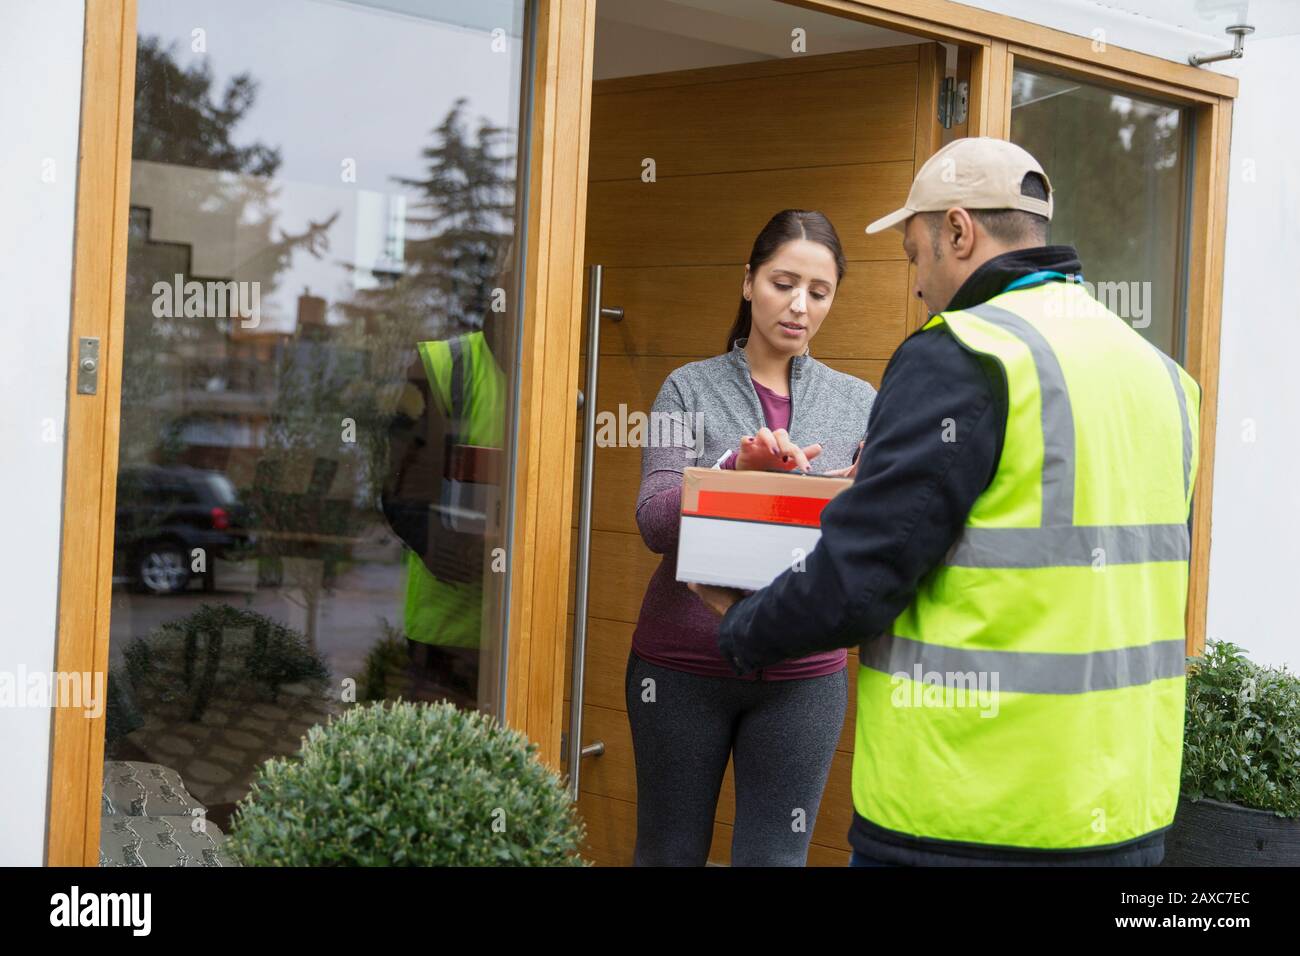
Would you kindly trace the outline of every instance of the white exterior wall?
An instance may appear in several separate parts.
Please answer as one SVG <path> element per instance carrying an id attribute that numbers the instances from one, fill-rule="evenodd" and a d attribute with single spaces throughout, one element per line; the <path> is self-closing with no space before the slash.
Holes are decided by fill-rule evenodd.
<path id="1" fill-rule="evenodd" d="M 0 163 L 0 326 L 5 346 L 0 351 L 0 501 L 4 502 L 7 545 L 0 552 L 0 680 L 21 693 L 27 682 L 13 686 L 25 674 L 50 672 L 54 666 L 71 304 L 71 287 L 83 38 L 84 3 L 7 0 L 0 12 L 0 130 L 5 131 Z M 0 865 L 40 865 L 44 861 L 52 722 L 49 707 L 12 706 L 5 700 L 0 703 Z"/>
<path id="2" fill-rule="evenodd" d="M 1240 88 L 1234 111 L 1220 360 L 1220 377 L 1207 636 L 1242 644 L 1255 660 L 1300 671 L 1300 626 L 1293 601 L 1300 568 L 1300 436 L 1295 427 L 1300 408 L 1300 376 L 1293 367 L 1300 352 L 1300 313 L 1295 286 L 1300 240 L 1300 127 L 1288 114 L 1288 93 L 1300 51 L 1300 36 L 1250 42 L 1239 70 Z"/>

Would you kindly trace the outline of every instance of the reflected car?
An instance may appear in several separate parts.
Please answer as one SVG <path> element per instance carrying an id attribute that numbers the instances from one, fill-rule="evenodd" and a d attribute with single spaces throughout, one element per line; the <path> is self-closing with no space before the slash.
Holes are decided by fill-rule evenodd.
<path id="1" fill-rule="evenodd" d="M 248 556 L 255 541 L 249 532 L 250 510 L 241 502 L 231 481 L 223 472 L 186 466 L 129 466 L 121 469 L 118 476 L 114 560 L 114 575 L 141 591 L 161 595 L 177 593 L 186 590 L 197 573 L 192 571 L 195 548 L 205 551 L 203 586 L 210 591 L 215 584 L 215 559 L 238 560 Z"/>

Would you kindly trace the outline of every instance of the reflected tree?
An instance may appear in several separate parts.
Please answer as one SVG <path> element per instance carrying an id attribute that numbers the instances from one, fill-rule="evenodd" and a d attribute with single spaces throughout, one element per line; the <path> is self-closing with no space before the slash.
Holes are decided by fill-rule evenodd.
<path id="1" fill-rule="evenodd" d="M 138 45 L 133 151 L 133 197 L 128 244 L 121 461 L 181 462 L 225 469 L 232 449 L 242 446 L 258 457 L 251 486 L 241 489 L 255 528 L 275 557 L 290 549 L 276 543 L 278 536 L 302 538 L 306 494 L 284 493 L 285 474 L 317 468 L 317 444 L 299 441 L 295 428 L 276 427 L 276 421 L 301 416 L 302 381 L 336 389 L 336 382 L 315 382 L 319 349 L 284 348 L 284 334 L 241 334 L 245 320 L 231 307 L 179 314 L 174 296 L 161 303 L 155 288 L 173 287 L 174 282 L 249 283 L 263 303 L 272 298 L 281 277 L 299 253 L 319 258 L 328 250 L 328 234 L 339 212 L 292 233 L 278 226 L 280 149 L 261 142 L 239 144 L 235 137 L 257 101 L 258 85 L 249 73 L 239 73 L 218 84 L 206 57 L 182 66 L 174 44 L 165 47 L 157 37 L 141 36 Z M 213 445 L 226 450 L 217 460 L 205 460 L 187 433 L 194 429 L 213 433 Z M 221 275 L 195 275 L 196 260 L 220 263 Z M 306 604 L 314 608 L 320 575 L 308 574 Z M 154 216 L 164 217 L 169 234 L 159 235 Z M 333 446 L 337 457 L 338 434 L 335 426 Z"/>
<path id="2" fill-rule="evenodd" d="M 404 222 L 408 233 L 401 268 L 377 288 L 360 290 L 339 308 L 363 330 L 370 358 L 371 382 L 378 386 L 371 394 L 367 478 L 371 507 L 379 509 L 378 492 L 388 467 L 386 428 L 408 367 L 415 359 L 415 343 L 482 329 L 494 355 L 504 358 L 513 350 L 510 316 L 516 313 L 506 296 L 513 292 L 511 271 L 516 210 L 515 167 L 516 155 L 512 132 L 482 117 L 475 125 L 467 115 L 467 99 L 460 98 L 431 132 L 431 143 L 421 153 L 426 172 L 417 178 L 394 178 L 397 183 L 414 193 Z"/>
<path id="3" fill-rule="evenodd" d="M 218 90 L 207 59 L 183 67 L 177 60 L 174 45 L 165 48 L 157 37 L 141 36 L 138 45 L 133 150 L 133 199 L 161 182 L 170 219 L 183 221 L 191 242 L 153 236 L 154 209 L 133 202 L 129 231 L 123 384 L 123 460 L 173 461 L 184 451 L 178 435 L 189 416 L 184 393 L 229 386 L 227 342 L 235 318 L 230 313 L 198 316 L 160 314 L 154 288 L 159 281 L 171 285 L 176 275 L 203 280 L 256 282 L 265 301 L 276 288 L 277 278 L 299 250 L 319 257 L 324 251 L 333 217 L 292 234 L 277 228 L 275 174 L 281 162 L 280 150 L 262 143 L 235 145 L 234 133 L 256 102 L 257 84 L 247 72 L 233 76 Z M 221 236 L 239 252 L 237 275 L 193 276 L 194 245 Z M 234 369 L 236 379 L 260 383 L 253 369 Z"/>

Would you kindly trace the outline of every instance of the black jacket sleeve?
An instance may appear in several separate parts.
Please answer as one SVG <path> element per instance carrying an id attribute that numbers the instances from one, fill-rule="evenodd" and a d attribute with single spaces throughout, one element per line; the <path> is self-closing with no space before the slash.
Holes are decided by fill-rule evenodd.
<path id="1" fill-rule="evenodd" d="M 396 536 L 429 565 L 429 522 L 445 463 L 444 434 L 446 416 L 436 403 L 421 360 L 418 354 L 409 367 L 397 406 L 388 424 L 388 465 L 380 490 L 380 502 L 385 519 Z"/>
<path id="2" fill-rule="evenodd" d="M 896 351 L 887 368 L 872 412 L 854 483 L 833 499 L 822 512 L 822 536 L 801 569 L 786 570 L 767 587 L 734 604 L 721 621 L 718 648 L 739 674 L 822 651 L 852 646 L 883 633 L 912 599 L 921 578 L 940 563 L 960 533 L 972 505 L 992 479 L 1000 455 L 1006 420 L 1004 377 L 995 362 L 965 350 L 943 326 L 913 333 Z"/>

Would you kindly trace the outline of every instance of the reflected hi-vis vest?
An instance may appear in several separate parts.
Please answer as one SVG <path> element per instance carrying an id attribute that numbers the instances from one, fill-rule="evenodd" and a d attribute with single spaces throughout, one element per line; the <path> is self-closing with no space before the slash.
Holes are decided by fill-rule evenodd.
<path id="1" fill-rule="evenodd" d="M 464 443 L 494 447 L 503 446 L 507 379 L 497 364 L 480 330 L 453 339 L 424 341 L 417 343 L 433 402 L 439 403 L 449 421 L 453 423 Z M 404 631 L 410 639 L 427 644 L 468 648 L 480 647 L 484 594 L 481 579 L 473 578 L 467 583 L 443 581 L 431 574 L 418 554 L 406 550 L 407 578 L 404 611 Z"/>
<path id="2" fill-rule="evenodd" d="M 1002 454 L 991 483 L 974 503 L 962 533 L 941 564 L 922 579 L 915 597 L 886 633 L 861 645 L 852 792 L 856 813 L 880 827 L 913 837 L 989 846 L 1062 850 L 1101 848 L 1136 840 L 1172 823 L 1179 787 L 1185 699 L 1185 613 L 1190 549 L 1187 524 L 1198 459 L 1200 389 L 1191 376 L 1076 284 L 1057 281 L 1004 293 L 972 309 L 936 314 L 924 328 L 945 325 L 963 348 L 999 361 L 1007 382 L 1008 413 Z"/>

